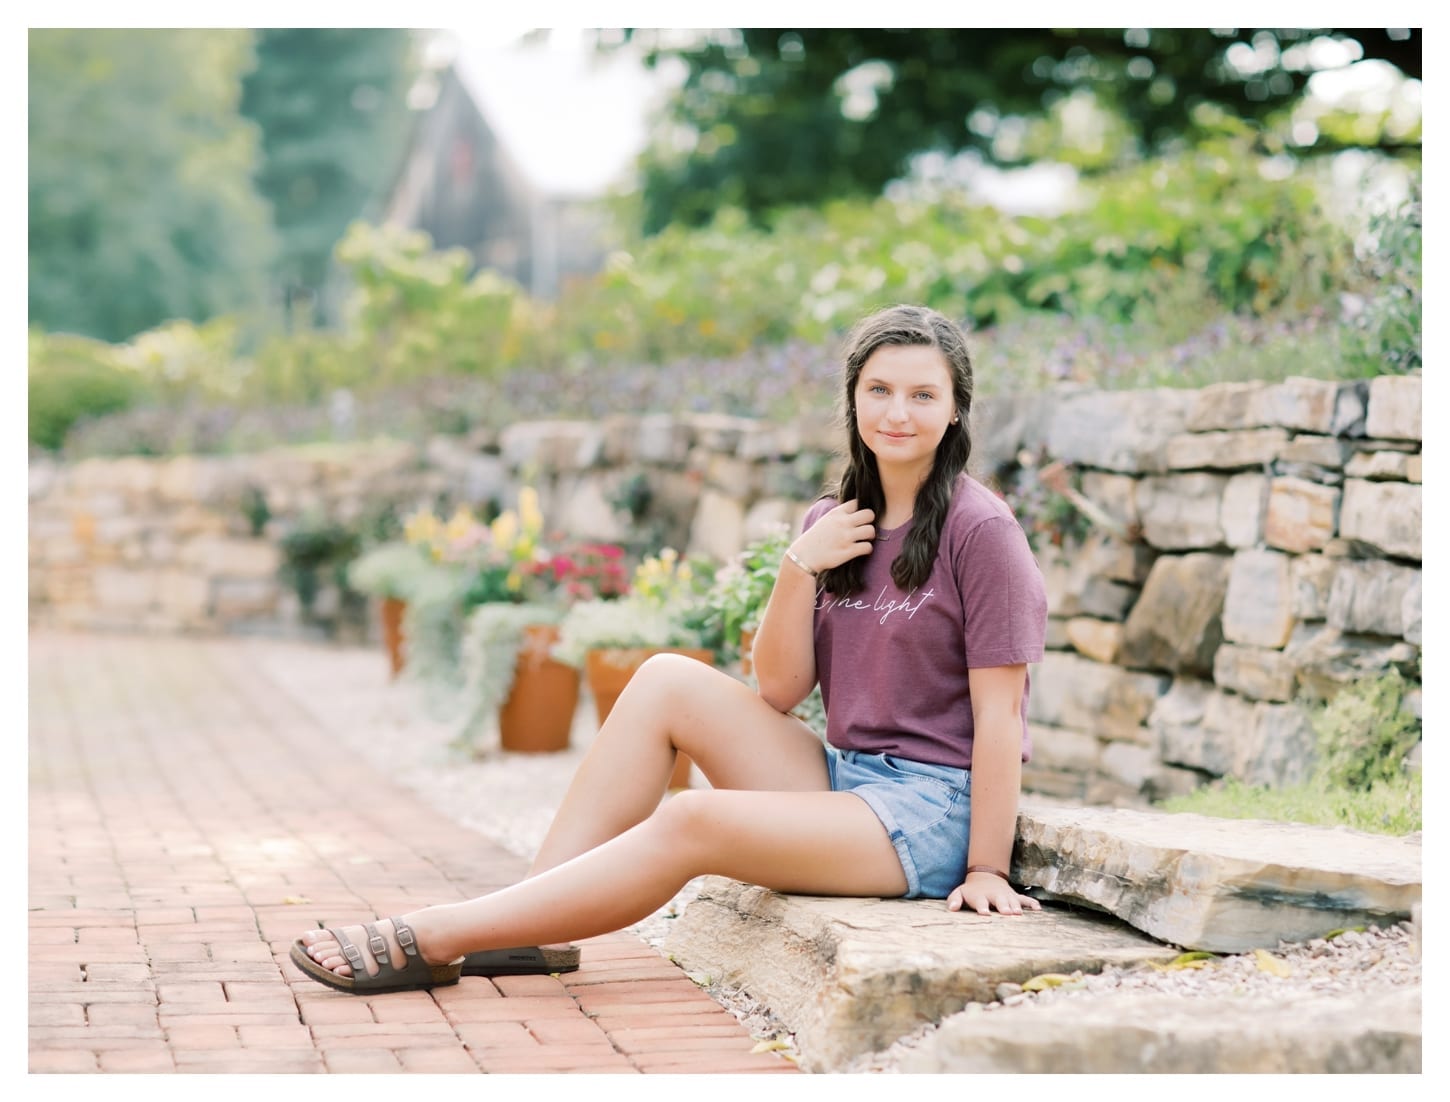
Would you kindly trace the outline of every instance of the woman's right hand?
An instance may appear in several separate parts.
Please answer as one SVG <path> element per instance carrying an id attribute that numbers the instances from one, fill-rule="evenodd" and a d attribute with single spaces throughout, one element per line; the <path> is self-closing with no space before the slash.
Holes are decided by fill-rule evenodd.
<path id="1" fill-rule="evenodd" d="M 851 499 L 836 506 L 824 514 L 792 543 L 790 550 L 812 569 L 820 572 L 840 565 L 854 558 L 870 554 L 875 536 L 874 513 L 871 509 L 859 508 L 857 500 Z"/>

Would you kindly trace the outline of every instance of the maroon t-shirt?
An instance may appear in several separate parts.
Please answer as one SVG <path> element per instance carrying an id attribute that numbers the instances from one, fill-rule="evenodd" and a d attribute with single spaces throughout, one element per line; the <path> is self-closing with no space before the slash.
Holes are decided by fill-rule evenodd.
<path id="1" fill-rule="evenodd" d="M 818 592 L 814 620 L 816 665 L 827 715 L 826 738 L 831 746 L 971 769 L 974 726 L 968 678 L 968 669 L 1041 662 L 1045 643 L 1047 603 L 1043 578 L 1021 528 L 1006 503 L 972 477 L 959 477 L 927 582 L 906 594 L 891 579 L 890 568 L 912 523 L 880 533 L 865 563 L 865 588 L 850 596 Z M 802 527 L 807 529 L 838 502 L 824 498 L 809 510 Z M 1026 719 L 1029 684 L 1023 692 L 1023 762 L 1030 759 L 1030 739 Z"/>

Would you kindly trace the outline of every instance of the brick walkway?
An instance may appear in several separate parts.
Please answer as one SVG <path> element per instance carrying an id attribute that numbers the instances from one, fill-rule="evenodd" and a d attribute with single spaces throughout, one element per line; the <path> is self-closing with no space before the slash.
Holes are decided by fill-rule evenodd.
<path id="1" fill-rule="evenodd" d="M 585 941 L 580 971 L 554 977 L 467 978 L 453 988 L 370 997 L 331 992 L 300 975 L 286 955 L 300 930 L 474 896 L 518 879 L 523 860 L 438 814 L 354 755 L 335 756 L 324 725 L 256 660 L 266 641 L 40 633 L 29 637 L 29 1067 L 31 1072 L 271 1072 L 720 1073 L 797 1071 L 773 1052 L 754 1053 L 750 1034 L 667 959 L 630 934 Z M 299 661 L 324 661 L 328 651 L 288 643 Z"/>

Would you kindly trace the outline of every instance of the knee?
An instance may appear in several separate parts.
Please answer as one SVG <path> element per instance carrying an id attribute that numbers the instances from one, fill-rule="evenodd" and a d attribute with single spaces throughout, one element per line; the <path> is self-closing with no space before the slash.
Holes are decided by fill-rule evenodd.
<path id="1" fill-rule="evenodd" d="M 651 693 L 663 696 L 675 694 L 690 694 L 704 676 L 717 672 L 711 667 L 692 658 L 677 654 L 662 653 L 652 655 L 645 660 L 630 679 L 625 691 L 633 690 L 635 695 L 642 693 Z"/>
<path id="2" fill-rule="evenodd" d="M 670 839 L 675 845 L 698 849 L 698 843 L 707 841 L 718 834 L 719 825 L 712 811 L 712 798 L 715 794 L 708 790 L 685 789 L 670 796 L 660 807 L 651 818 L 663 837 Z"/>

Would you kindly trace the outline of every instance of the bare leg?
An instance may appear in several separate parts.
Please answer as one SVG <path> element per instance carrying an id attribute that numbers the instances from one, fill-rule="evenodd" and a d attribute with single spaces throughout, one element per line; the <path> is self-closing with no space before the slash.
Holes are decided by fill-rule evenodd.
<path id="1" fill-rule="evenodd" d="M 660 804 L 678 751 L 690 756 L 715 788 L 761 790 L 827 790 L 829 783 L 821 741 L 800 721 L 777 712 L 742 682 L 705 664 L 676 654 L 649 658 L 626 686 L 574 777 L 529 872 L 531 876 L 574 858 L 645 820 Z"/>
<path id="2" fill-rule="evenodd" d="M 679 793 L 641 823 L 581 855 L 499 891 L 461 903 L 432 907 L 404 916 L 417 934 L 420 953 L 428 963 L 445 963 L 471 951 L 583 939 L 626 927 L 656 910 L 692 878 L 706 874 L 723 875 L 783 891 L 833 895 L 898 896 L 907 889 L 904 873 L 884 827 L 865 803 L 849 793 L 704 790 Z M 325 930 L 303 936 L 314 959 L 342 975 L 351 974 L 334 941 Z M 364 936 L 361 927 L 347 929 L 354 942 Z M 401 952 L 393 947 L 394 961 L 402 963 Z"/>

